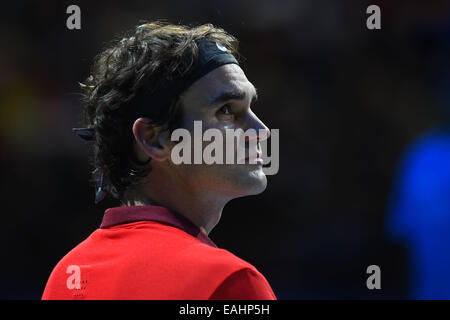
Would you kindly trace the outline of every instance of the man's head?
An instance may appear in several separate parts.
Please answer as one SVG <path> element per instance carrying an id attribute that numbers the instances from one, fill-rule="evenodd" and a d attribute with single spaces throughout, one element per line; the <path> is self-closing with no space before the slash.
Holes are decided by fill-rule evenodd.
<path id="1" fill-rule="evenodd" d="M 256 89 L 248 80 L 238 64 L 227 62 L 211 70 L 178 92 L 173 87 L 179 87 L 180 79 L 188 78 L 197 71 L 202 51 L 198 44 L 207 39 L 213 39 L 219 49 L 237 56 L 237 40 L 221 29 L 206 25 L 193 28 L 155 23 L 138 26 L 132 35 L 117 41 L 97 57 L 91 75 L 83 86 L 86 91 L 85 121 L 88 127 L 94 128 L 94 166 L 103 173 L 104 183 L 108 184 L 113 195 L 124 202 L 130 194 L 153 183 L 172 183 L 191 192 L 194 197 L 206 191 L 230 198 L 263 192 L 267 182 L 261 164 L 175 164 L 172 160 L 172 152 L 177 142 L 171 141 L 171 133 L 178 128 L 183 128 L 194 135 L 194 121 L 201 121 L 203 131 L 213 128 L 225 134 L 226 129 L 243 129 L 268 130 L 250 108 L 256 97 Z M 260 152 L 259 143 L 254 144 L 255 148 L 250 151 L 248 141 L 245 155 Z M 202 151 L 209 143 L 202 141 Z M 237 152 L 233 150 L 235 158 Z"/>

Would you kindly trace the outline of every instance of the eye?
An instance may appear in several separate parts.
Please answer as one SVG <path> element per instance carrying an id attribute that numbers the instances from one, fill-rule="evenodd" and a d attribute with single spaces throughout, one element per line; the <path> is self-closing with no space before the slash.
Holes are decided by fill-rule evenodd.
<path id="1" fill-rule="evenodd" d="M 232 114 L 231 110 L 231 106 L 228 104 L 227 104 L 223 106 L 219 111 L 221 114 L 226 115 L 230 115 Z"/>
<path id="2" fill-rule="evenodd" d="M 218 110 L 216 115 L 219 120 L 227 121 L 231 121 L 235 119 L 235 115 L 233 112 L 232 106 L 229 104 L 227 104 L 223 106 Z"/>

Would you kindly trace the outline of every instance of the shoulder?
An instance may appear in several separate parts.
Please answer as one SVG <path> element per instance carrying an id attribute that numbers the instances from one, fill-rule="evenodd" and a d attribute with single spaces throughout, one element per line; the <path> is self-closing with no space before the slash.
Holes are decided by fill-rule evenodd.
<path id="1" fill-rule="evenodd" d="M 185 252 L 190 258 L 184 260 L 184 265 L 198 268 L 200 277 L 211 284 L 210 288 L 209 299 L 222 300 L 271 300 L 276 298 L 271 287 L 266 279 L 263 275 L 256 267 L 227 250 L 206 246 L 202 244 L 197 247 L 193 246 Z"/>
<path id="2" fill-rule="evenodd" d="M 211 295 L 209 299 L 216 300 L 276 300 L 276 297 L 271 287 L 265 277 L 254 267 L 252 268 L 245 268 L 239 269 L 227 276 L 217 287 Z"/>

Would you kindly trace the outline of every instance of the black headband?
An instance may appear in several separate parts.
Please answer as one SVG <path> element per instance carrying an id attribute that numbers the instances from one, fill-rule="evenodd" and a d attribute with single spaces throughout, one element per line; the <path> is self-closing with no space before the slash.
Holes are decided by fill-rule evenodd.
<path id="1" fill-rule="evenodd" d="M 129 116 L 134 120 L 143 116 L 147 116 L 158 115 L 166 108 L 197 80 L 213 70 L 225 64 L 239 64 L 235 57 L 224 47 L 215 40 L 211 39 L 202 39 L 196 42 L 198 49 L 197 61 L 195 67 L 189 72 L 183 76 L 175 79 L 167 86 L 161 87 L 154 91 L 152 91 L 146 86 L 143 87 L 135 99 L 129 102 L 133 110 Z M 94 128 L 73 128 L 72 131 L 85 140 L 92 140 L 94 136 Z"/>

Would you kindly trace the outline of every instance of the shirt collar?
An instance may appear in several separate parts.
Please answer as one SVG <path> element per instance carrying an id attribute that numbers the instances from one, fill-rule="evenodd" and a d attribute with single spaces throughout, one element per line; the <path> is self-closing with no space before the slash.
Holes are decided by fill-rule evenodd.
<path id="1" fill-rule="evenodd" d="M 147 205 L 143 206 L 123 206 L 106 209 L 100 228 L 106 228 L 117 225 L 140 221 L 153 221 L 167 224 L 182 230 L 206 244 L 215 247 L 217 247 L 212 240 L 193 223 L 189 219 L 178 213 L 161 206 Z"/>

